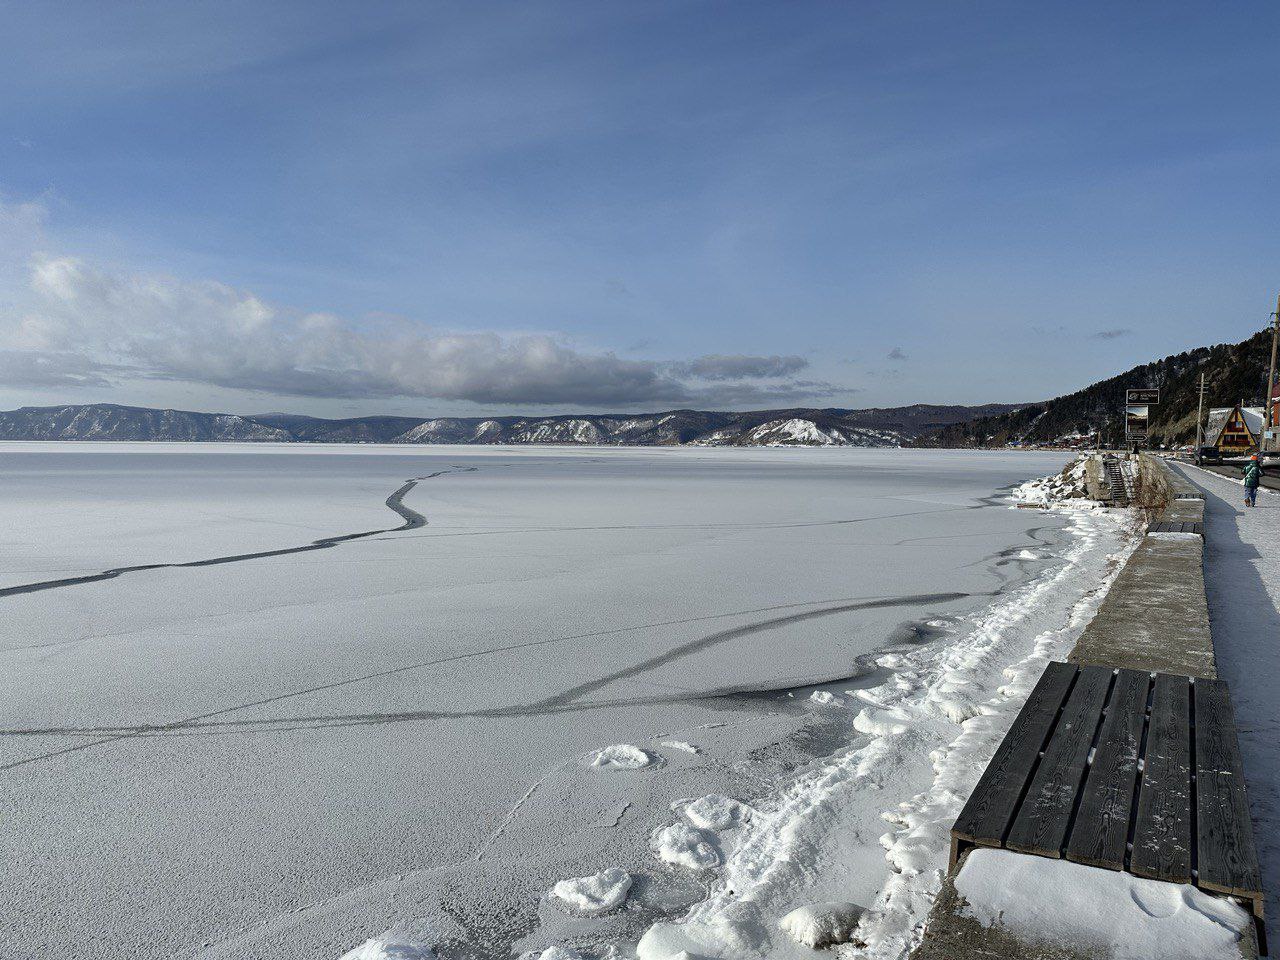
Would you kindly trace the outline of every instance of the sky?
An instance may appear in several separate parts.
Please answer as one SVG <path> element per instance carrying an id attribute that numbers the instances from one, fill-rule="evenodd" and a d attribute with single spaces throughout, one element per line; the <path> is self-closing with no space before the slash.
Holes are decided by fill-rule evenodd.
<path id="1" fill-rule="evenodd" d="M 1266 3 L 639 2 L 293 3 L 44 3 L 0 3 L 0 407 L 107 402 L 243 413 L 436 415 L 1028 402 L 1068 392 L 1142 362 L 1206 343 L 1240 340 L 1266 324 L 1280 287 L 1280 7 Z"/>

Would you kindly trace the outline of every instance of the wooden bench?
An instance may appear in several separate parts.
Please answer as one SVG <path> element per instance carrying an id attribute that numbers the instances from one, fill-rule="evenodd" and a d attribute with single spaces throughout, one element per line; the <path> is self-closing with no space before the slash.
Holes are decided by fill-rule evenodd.
<path id="1" fill-rule="evenodd" d="M 1230 696 L 1225 682 L 1096 666 L 1051 662 L 996 752 L 952 829 L 951 868 L 973 846 L 995 847 L 1131 873 L 1144 878 L 1180 883 L 1245 900 L 1254 916 L 1260 950 L 1265 954 L 1264 901 Z"/>

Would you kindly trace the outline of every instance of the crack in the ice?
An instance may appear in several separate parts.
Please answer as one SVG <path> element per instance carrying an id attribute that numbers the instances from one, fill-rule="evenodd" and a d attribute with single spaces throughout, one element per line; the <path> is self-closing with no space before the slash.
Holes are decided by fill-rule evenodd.
<path id="1" fill-rule="evenodd" d="M 65 754 L 126 739 L 154 736 L 231 731 L 282 731 L 411 722 L 425 720 L 538 716 L 637 705 L 654 705 L 728 696 L 748 692 L 759 692 L 760 686 L 745 687 L 741 685 L 704 691 L 606 701 L 582 700 L 586 695 L 619 680 L 630 678 L 731 640 L 818 617 L 854 611 L 946 602 L 989 594 L 947 592 L 872 599 L 777 617 L 712 633 L 538 701 L 488 709 L 450 711 L 428 710 L 374 713 L 322 714 L 239 720 L 215 720 L 229 713 L 281 700 L 298 694 L 285 694 L 253 704 L 243 704 L 165 724 L 105 727 L 22 729 L 0 730 L 0 736 L 98 736 L 99 739 L 1 765 L 0 770 L 7 770 Z M 536 641 L 520 646 L 539 645 L 548 641 Z M 338 686 L 351 681 L 340 681 L 329 686 Z"/>
<path id="2" fill-rule="evenodd" d="M 424 516 L 403 504 L 403 498 L 420 482 L 455 472 L 472 472 L 478 468 L 470 467 L 459 470 L 443 470 L 424 476 L 409 479 L 385 500 L 387 507 L 401 516 L 405 522 L 398 527 L 370 530 L 321 538 L 299 546 L 215 557 L 192 561 L 142 564 L 110 568 L 99 573 L 23 584 L 0 589 L 0 598 L 114 579 L 124 574 L 165 569 L 198 568 L 302 553 L 331 548 L 343 543 L 389 533 L 419 529 L 428 523 Z"/>

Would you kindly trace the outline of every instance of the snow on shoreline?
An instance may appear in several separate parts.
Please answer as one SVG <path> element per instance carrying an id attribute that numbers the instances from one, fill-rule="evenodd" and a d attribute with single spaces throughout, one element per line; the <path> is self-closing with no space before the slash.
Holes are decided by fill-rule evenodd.
<path id="1" fill-rule="evenodd" d="M 1019 503 L 1043 506 L 1060 505 L 1070 502 L 1071 506 L 1083 509 L 1093 509 L 1099 506 L 1096 502 L 1088 499 L 1086 476 L 1088 456 L 1080 456 L 1058 474 L 1027 481 L 1015 489 L 1014 497 Z"/>
<path id="2" fill-rule="evenodd" d="M 1075 500 L 1084 468 L 1081 460 L 1057 477 L 1022 485 L 1017 497 L 1068 514 L 1071 540 L 1057 565 L 974 616 L 953 643 L 880 656 L 878 664 L 893 671 L 888 683 L 859 692 L 855 728 L 863 735 L 847 750 L 817 764 L 754 804 L 754 814 L 731 842 L 721 840 L 727 858 L 709 897 L 679 921 L 653 924 L 635 949 L 640 960 L 671 960 L 683 953 L 710 958 L 795 957 L 812 955 L 779 933 L 779 921 L 797 908 L 829 896 L 845 885 L 830 878 L 861 858 L 878 821 L 892 826 L 880 839 L 890 873 L 842 949 L 849 957 L 900 958 L 913 948 L 946 869 L 951 823 L 1049 659 L 1062 658 L 1093 615 L 1135 542 L 1126 533 L 1127 516 Z"/>

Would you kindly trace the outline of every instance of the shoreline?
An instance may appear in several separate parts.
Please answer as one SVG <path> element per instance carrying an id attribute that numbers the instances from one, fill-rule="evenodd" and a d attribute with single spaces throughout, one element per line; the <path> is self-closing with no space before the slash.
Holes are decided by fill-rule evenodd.
<path id="1" fill-rule="evenodd" d="M 884 878 L 858 929 L 863 957 L 900 957 L 909 953 L 942 881 L 950 845 L 948 830 L 961 804 L 1048 660 L 1066 653 L 1092 618 L 1138 541 L 1127 531 L 1128 516 L 1081 505 L 1033 505 L 1071 516 L 1061 567 L 1045 571 L 967 617 L 967 630 L 944 645 L 884 658 L 894 670 L 887 684 L 858 693 L 865 702 L 854 726 L 870 739 L 838 753 L 794 781 L 778 785 L 768 806 L 772 814 L 739 841 L 711 896 L 680 921 L 656 924 L 638 944 L 639 960 L 664 960 L 678 955 L 800 957 L 810 955 L 775 929 L 776 918 L 803 903 L 849 899 L 838 895 L 841 886 L 798 867 L 798 843 L 808 858 L 831 865 L 860 860 L 859 853 L 840 842 L 840 834 L 868 837 L 884 832 L 877 849 Z M 893 793 L 892 782 L 905 780 L 914 786 L 892 804 L 866 809 L 858 795 Z"/>

